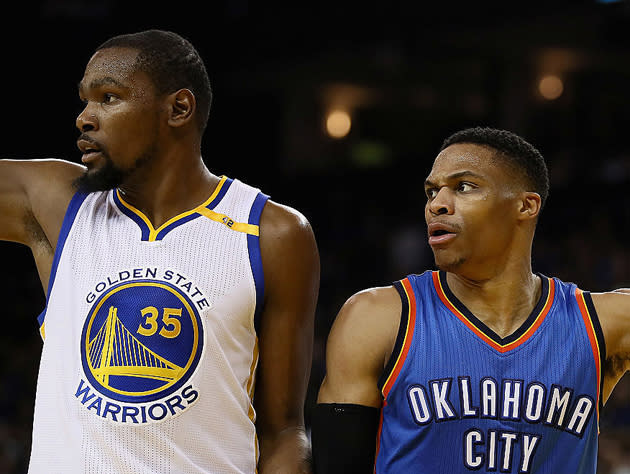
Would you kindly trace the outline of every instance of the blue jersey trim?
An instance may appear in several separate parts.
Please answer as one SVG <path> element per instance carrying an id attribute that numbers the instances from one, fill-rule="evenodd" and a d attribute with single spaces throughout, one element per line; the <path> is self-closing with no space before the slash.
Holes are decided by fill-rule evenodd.
<path id="1" fill-rule="evenodd" d="M 58 238 L 50 273 L 47 291 L 47 300 L 45 308 L 37 318 L 40 328 L 44 323 L 47 307 L 49 301 L 59 262 L 67 237 L 78 212 L 83 202 L 88 195 L 88 194 L 80 192 L 76 192 L 72 198 L 67 208 Z"/>
<path id="2" fill-rule="evenodd" d="M 231 186 L 234 180 L 231 178 L 226 178 L 224 183 L 219 192 L 211 202 L 207 205 L 205 207 L 209 209 L 214 209 L 223 198 Z"/>
<path id="3" fill-rule="evenodd" d="M 264 276 L 260 245 L 260 236 L 247 234 L 247 243 L 250 262 L 256 290 L 256 303 L 254 315 L 254 327 L 257 334 L 259 332 L 260 322 L 260 315 L 262 310 L 264 297 Z M 262 212 L 265 205 L 269 197 L 262 193 L 258 193 L 251 207 L 248 220 L 248 224 L 259 226 Z"/>
<path id="4" fill-rule="evenodd" d="M 131 210 L 121 202 L 118 192 L 115 189 L 113 192 L 113 198 L 119 210 L 137 224 L 141 231 L 141 240 L 145 241 L 149 240 L 150 233 L 150 229 L 140 216 Z"/>
<path id="5" fill-rule="evenodd" d="M 114 190 L 113 195 L 114 202 L 120 211 L 136 223 L 141 230 L 141 241 L 160 241 L 170 232 L 176 228 L 201 216 L 197 210 L 203 207 L 211 210 L 219 204 L 233 183 L 233 179 L 224 177 L 220 183 L 220 188 L 217 193 L 208 204 L 204 203 L 191 210 L 176 216 L 172 222 L 163 228 L 154 229 L 147 217 L 141 211 L 136 209 L 132 209 L 130 204 L 126 204 L 119 195 L 117 190 Z"/>
<path id="6" fill-rule="evenodd" d="M 172 223 L 157 233 L 155 240 L 158 241 L 163 240 L 164 236 L 177 227 L 197 218 L 202 215 L 198 213 L 193 213 L 182 218 Z"/>

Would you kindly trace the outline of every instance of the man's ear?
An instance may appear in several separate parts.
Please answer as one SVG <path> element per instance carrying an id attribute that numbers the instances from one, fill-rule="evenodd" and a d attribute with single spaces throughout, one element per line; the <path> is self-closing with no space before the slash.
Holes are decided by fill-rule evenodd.
<path id="1" fill-rule="evenodd" d="M 189 89 L 183 88 L 169 95 L 169 118 L 168 122 L 170 126 L 176 127 L 180 127 L 189 122 L 193 119 L 194 112 L 196 108 L 196 100 L 194 94 Z"/>
<path id="2" fill-rule="evenodd" d="M 536 219 L 540 213 L 542 206 L 542 201 L 541 197 L 538 193 L 532 192 L 524 192 L 521 197 L 519 204 L 519 218 L 523 220 L 532 219 Z"/>

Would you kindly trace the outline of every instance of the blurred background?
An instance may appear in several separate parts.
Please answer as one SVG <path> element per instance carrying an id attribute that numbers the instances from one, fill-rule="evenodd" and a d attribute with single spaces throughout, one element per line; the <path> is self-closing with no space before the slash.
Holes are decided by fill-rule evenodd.
<path id="1" fill-rule="evenodd" d="M 338 309 L 349 296 L 366 287 L 386 285 L 409 274 L 434 268 L 423 222 L 423 182 L 444 138 L 463 127 L 484 125 L 512 130 L 536 145 L 547 159 L 551 174 L 551 196 L 541 218 L 534 247 L 534 270 L 598 291 L 630 285 L 630 246 L 627 241 L 630 224 L 630 146 L 626 133 L 630 96 L 630 5 L 627 1 L 483 2 L 415 2 L 370 6 L 320 0 L 315 7 L 279 7 L 246 0 L 211 1 L 205 4 L 115 1 L 40 0 L 2 7 L 6 26 L 1 32 L 2 158 L 63 158 L 77 162 L 75 118 L 81 107 L 76 88 L 94 48 L 112 35 L 151 28 L 172 29 L 191 40 L 206 62 L 215 97 L 203 146 L 204 157 L 212 172 L 238 178 L 263 189 L 273 199 L 301 210 L 315 230 L 321 256 L 322 272 L 310 389 L 306 403 L 306 426 L 324 373 L 325 339 Z M 46 301 L 28 248 L 2 241 L 0 249 L 4 328 L 0 335 L 0 473 L 25 473 L 30 445 L 35 383 L 41 346 L 36 319 Z M 630 473 L 630 377 L 624 377 L 606 406 L 601 417 L 600 474 Z"/>

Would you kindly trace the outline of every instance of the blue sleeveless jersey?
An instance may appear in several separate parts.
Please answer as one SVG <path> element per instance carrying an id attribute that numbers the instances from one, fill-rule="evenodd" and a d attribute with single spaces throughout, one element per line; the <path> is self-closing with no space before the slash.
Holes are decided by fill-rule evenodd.
<path id="1" fill-rule="evenodd" d="M 605 354 L 603 336 L 590 294 L 579 289 L 574 285 L 540 275 L 543 290 L 540 300 L 524 324 L 512 335 L 502 339 L 472 314 L 449 290 L 444 272 L 426 272 L 421 275 L 412 275 L 394 284 L 401 295 L 403 306 L 401 324 L 393 354 L 379 383 L 384 399 L 379 430 L 375 472 L 388 474 L 409 473 L 449 474 L 479 472 L 562 474 L 596 473 L 598 425 L 602 385 L 601 369 Z"/>

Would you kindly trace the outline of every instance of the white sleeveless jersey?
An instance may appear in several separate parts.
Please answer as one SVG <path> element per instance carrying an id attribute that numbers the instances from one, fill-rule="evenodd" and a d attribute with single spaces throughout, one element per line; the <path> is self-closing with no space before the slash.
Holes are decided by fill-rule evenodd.
<path id="1" fill-rule="evenodd" d="M 255 473 L 258 453 L 253 402 L 254 379 L 258 358 L 256 327 L 264 289 L 259 240 L 259 219 L 268 196 L 236 180 L 224 177 L 208 201 L 154 229 L 144 214 L 127 203 L 118 191 L 74 195 L 66 212 L 52 266 L 47 305 L 39 320 L 44 343 L 38 378 L 29 473 Z"/>

